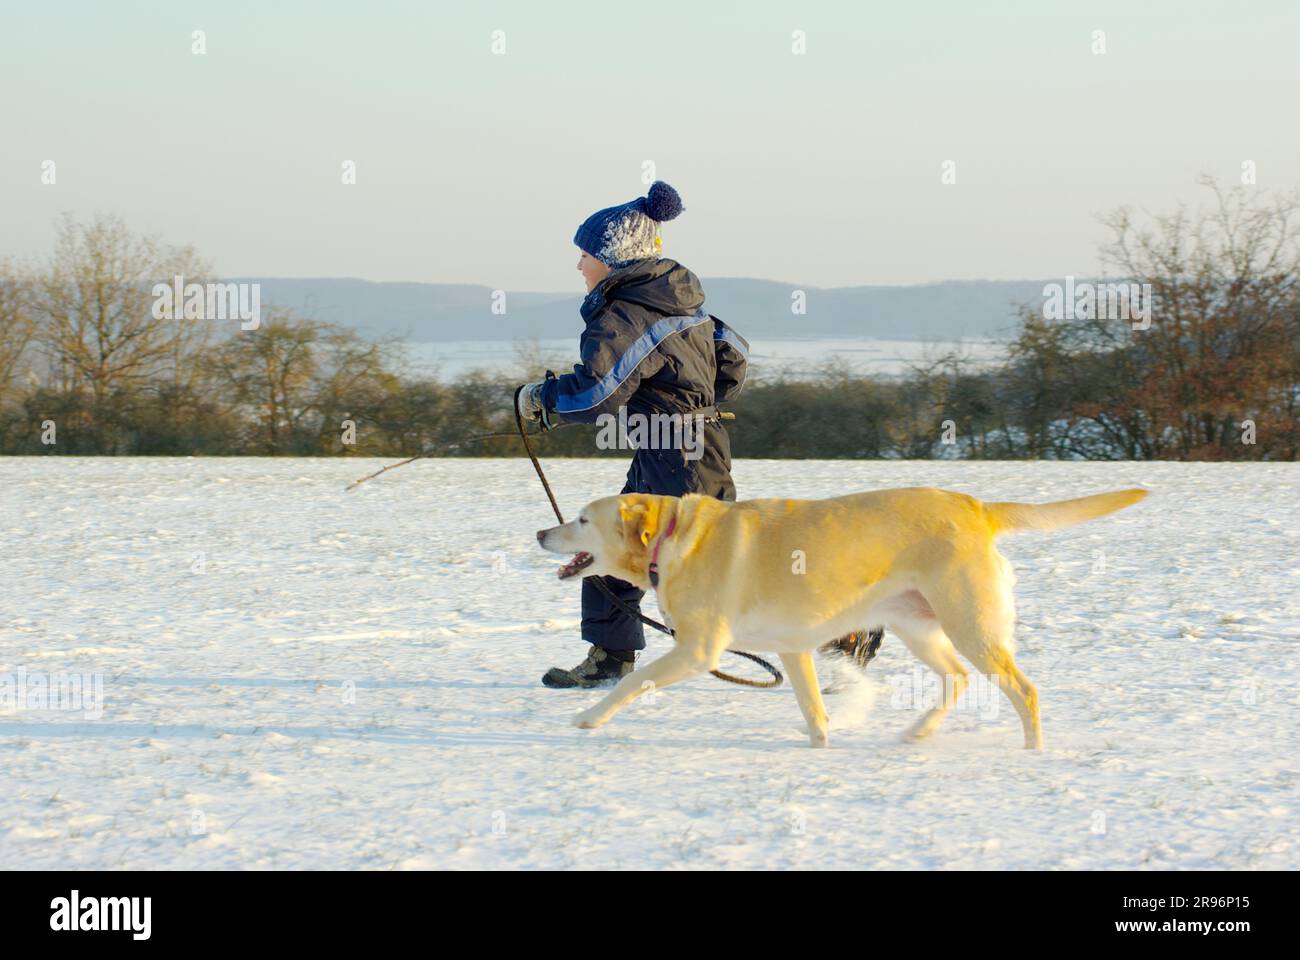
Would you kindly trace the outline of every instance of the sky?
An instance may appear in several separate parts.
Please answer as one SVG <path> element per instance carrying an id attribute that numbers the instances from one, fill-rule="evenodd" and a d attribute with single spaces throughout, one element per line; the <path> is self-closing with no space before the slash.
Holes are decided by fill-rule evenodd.
<path id="1" fill-rule="evenodd" d="M 650 176 L 679 189 L 687 212 L 664 227 L 664 252 L 704 276 L 747 276 L 819 287 L 1094 275 L 1105 231 L 1097 218 L 1122 205 L 1156 212 L 1209 203 L 1200 175 L 1237 185 L 1245 162 L 1254 164 L 1257 191 L 1287 193 L 1300 186 L 1300 125 L 1294 122 L 1300 79 L 1300 5 L 1278 2 L 768 2 L 540 3 L 316 2 L 0 2 L 0 258 L 34 259 L 49 253 L 59 213 L 119 212 L 134 229 L 194 247 L 224 276 L 342 277 L 487 285 L 506 290 L 577 291 L 573 231 L 590 212 L 644 194 Z M 205 53 L 194 53 L 195 30 L 204 30 Z M 342 182 L 346 162 L 355 164 L 355 183 Z"/>

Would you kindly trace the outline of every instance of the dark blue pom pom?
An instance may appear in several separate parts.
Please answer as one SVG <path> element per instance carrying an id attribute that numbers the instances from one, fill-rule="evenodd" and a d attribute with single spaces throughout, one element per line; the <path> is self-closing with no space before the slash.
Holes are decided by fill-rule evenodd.
<path id="1" fill-rule="evenodd" d="M 656 180 L 650 187 L 646 200 L 645 212 L 652 219 L 659 222 L 669 221 L 678 216 L 683 210 L 681 198 L 675 189 L 665 182 Z"/>

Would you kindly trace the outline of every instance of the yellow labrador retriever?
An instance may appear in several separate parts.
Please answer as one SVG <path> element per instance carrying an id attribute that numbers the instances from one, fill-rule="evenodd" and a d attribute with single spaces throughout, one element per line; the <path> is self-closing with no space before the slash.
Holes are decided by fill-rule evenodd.
<path id="1" fill-rule="evenodd" d="M 675 649 L 623 678 L 602 701 L 575 717 L 577 726 L 595 729 L 647 689 L 662 687 L 715 668 L 728 647 L 778 653 L 789 675 L 814 747 L 827 745 L 827 721 L 811 653 L 829 638 L 882 624 L 946 682 L 944 700 L 907 731 L 911 739 L 933 733 L 967 682 L 968 674 L 957 653 L 1000 685 L 1021 718 L 1026 748 L 1042 748 L 1037 691 L 1013 661 L 1013 570 L 994 545 L 996 536 L 1021 530 L 1053 530 L 1099 517 L 1140 501 L 1147 491 L 1131 489 L 1041 505 L 981 501 L 966 495 L 928 487 L 862 493 L 817 501 L 774 499 L 728 502 L 697 495 L 682 497 L 632 494 L 595 500 L 571 522 L 538 532 L 539 543 L 548 551 L 576 555 L 559 569 L 560 579 L 609 574 L 647 589 L 657 588 L 659 605 L 675 632 Z"/>

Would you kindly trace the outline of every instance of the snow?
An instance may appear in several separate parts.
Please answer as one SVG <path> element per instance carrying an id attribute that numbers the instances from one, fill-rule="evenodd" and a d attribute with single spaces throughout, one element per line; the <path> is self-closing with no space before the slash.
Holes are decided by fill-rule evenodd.
<path id="1" fill-rule="evenodd" d="M 556 558 L 539 550 L 532 535 L 552 517 L 526 459 L 421 461 L 344 494 L 346 483 L 381 466 L 373 460 L 44 458 L 1 460 L 0 675 L 102 674 L 103 714 L 14 703 L 0 718 L 0 868 L 1140 868 L 1297 868 L 1296 647 L 1300 634 L 1300 468 L 1293 464 L 1042 463 L 741 461 L 734 471 L 743 495 L 814 497 L 888 486 L 937 485 L 992 499 L 1050 500 L 1140 484 L 1154 495 L 1128 511 L 1069 530 L 1002 541 L 1018 573 L 1018 661 L 1042 695 L 1045 751 L 1023 751 L 1019 723 L 1005 700 L 958 707 L 932 739 L 911 745 L 898 736 L 917 715 L 906 690 L 916 663 L 891 635 L 863 681 L 844 675 L 830 708 L 832 748 L 809 749 L 790 687 L 759 692 L 700 677 L 633 704 L 598 731 L 577 730 L 568 721 L 601 693 L 544 690 L 537 681 L 548 666 L 580 661 L 576 586 L 555 581 Z M 620 487 L 624 465 L 614 460 L 551 460 L 546 465 L 565 510 Z"/>

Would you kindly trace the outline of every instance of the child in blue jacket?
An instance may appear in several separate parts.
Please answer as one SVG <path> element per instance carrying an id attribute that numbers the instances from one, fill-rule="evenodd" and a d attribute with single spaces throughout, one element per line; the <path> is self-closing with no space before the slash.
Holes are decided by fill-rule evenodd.
<path id="1" fill-rule="evenodd" d="M 570 373 L 525 386 L 519 393 L 519 408 L 525 419 L 550 427 L 556 421 L 596 422 L 603 414 L 646 423 L 652 415 L 677 414 L 688 427 L 700 423 L 697 434 L 684 434 L 679 445 L 645 444 L 636 449 L 623 491 L 680 496 L 692 492 L 734 501 L 735 489 L 730 473 L 730 445 L 716 406 L 737 396 L 744 383 L 748 343 L 704 308 L 705 296 L 697 276 L 679 262 L 661 257 L 660 223 L 676 218 L 683 210 L 679 194 L 665 182 L 655 181 L 645 197 L 597 211 L 580 225 L 574 239 L 580 251 L 578 266 L 589 290 L 579 310 L 586 326 L 580 341 L 580 361 Z M 618 609 L 586 578 L 582 586 L 582 639 L 590 645 L 586 658 L 574 669 L 551 668 L 542 679 L 550 687 L 590 687 L 610 684 L 632 671 L 636 652 L 646 646 L 641 623 Z M 607 576 L 603 582 L 629 607 L 636 610 L 644 592 L 624 581 Z"/>

